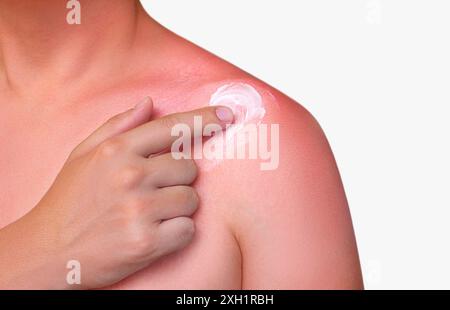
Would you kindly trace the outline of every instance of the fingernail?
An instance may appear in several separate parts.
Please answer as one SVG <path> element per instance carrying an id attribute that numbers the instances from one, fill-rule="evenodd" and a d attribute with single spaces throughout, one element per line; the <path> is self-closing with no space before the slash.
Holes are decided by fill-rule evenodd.
<path id="1" fill-rule="evenodd" d="M 145 97 L 137 104 L 136 105 L 134 108 L 134 110 L 139 110 L 143 107 L 147 105 L 150 99 L 151 98 L 147 96 Z"/>
<path id="2" fill-rule="evenodd" d="M 234 115 L 230 108 L 223 107 L 219 107 L 215 109 L 216 113 L 216 114 L 219 119 L 220 120 L 225 123 L 232 123 L 234 119 Z"/>

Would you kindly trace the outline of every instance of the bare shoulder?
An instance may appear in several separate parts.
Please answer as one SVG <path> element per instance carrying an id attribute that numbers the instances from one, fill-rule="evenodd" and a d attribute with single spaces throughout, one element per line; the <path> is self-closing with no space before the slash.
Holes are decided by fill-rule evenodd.
<path id="1" fill-rule="evenodd" d="M 182 109 L 186 110 L 212 104 L 232 104 L 240 116 L 240 121 L 257 124 L 256 135 L 248 134 L 240 145 L 247 146 L 242 156 L 225 157 L 200 173 L 199 184 L 210 207 L 227 226 L 234 237 L 242 255 L 242 286 L 247 289 L 354 288 L 363 288 L 356 243 L 346 197 L 334 157 L 325 135 L 315 118 L 301 105 L 279 91 L 229 63 L 184 40 L 176 40 L 177 48 L 168 50 L 171 65 L 176 64 L 180 70 L 172 72 L 168 80 L 176 84 L 183 102 Z M 262 165 L 271 161 L 270 165 L 262 169 Z M 240 101 L 245 101 L 244 106 L 240 106 Z M 251 145 L 258 146 L 250 150 Z"/>
<path id="2" fill-rule="evenodd" d="M 192 47 L 201 57 L 196 67 L 203 68 L 194 84 L 186 93 L 186 104 L 182 109 L 199 107 L 213 104 L 236 105 L 236 100 L 251 100 L 259 102 L 244 102 L 251 105 L 253 109 L 262 109 L 263 113 L 260 118 L 249 120 L 257 124 L 256 135 L 251 135 L 244 146 L 246 155 L 242 158 L 226 157 L 214 169 L 215 176 L 227 183 L 227 189 L 233 191 L 233 197 L 249 205 L 246 209 L 250 208 L 258 212 L 258 208 L 264 208 L 264 215 L 286 208 L 286 204 L 279 203 L 281 197 L 286 198 L 296 196 L 306 200 L 310 197 L 320 194 L 321 187 L 332 189 L 338 203 L 346 208 L 347 204 L 338 170 L 329 144 L 321 127 L 312 114 L 299 103 L 280 91 L 229 63 L 199 48 Z M 249 150 L 254 145 L 257 149 L 257 154 L 250 157 Z M 236 107 L 249 113 L 246 106 Z M 330 195 L 330 190 L 322 194 Z M 224 100 L 218 99 L 220 93 Z M 242 219 L 240 211 L 237 218 Z M 302 211 L 308 211 L 304 205 Z M 295 206 L 297 210 L 303 206 Z"/>
<path id="3" fill-rule="evenodd" d="M 178 60 L 181 71 L 174 74 L 183 96 L 182 108 L 186 110 L 213 104 L 234 105 L 241 121 L 257 125 L 256 135 L 248 134 L 240 145 L 246 146 L 243 153 L 216 161 L 200 174 L 199 183 L 208 203 L 226 224 L 235 239 L 243 258 L 242 278 L 243 288 L 279 289 L 324 288 L 362 288 L 362 282 L 356 243 L 346 197 L 334 157 L 325 135 L 315 118 L 302 106 L 284 94 L 240 69 L 194 45 L 184 42 L 177 51 L 181 53 Z"/>
<path id="4" fill-rule="evenodd" d="M 254 87 L 261 95 L 266 112 L 259 125 L 266 125 L 266 130 L 258 130 L 256 136 L 250 136 L 246 141 L 248 147 L 253 141 L 258 150 L 257 157 L 231 160 L 223 164 L 226 171 L 223 176 L 228 184 L 229 196 L 233 197 L 233 204 L 226 207 L 233 209 L 229 222 L 239 244 L 243 258 L 243 288 L 299 289 L 304 288 L 362 289 L 362 281 L 355 237 L 347 201 L 340 175 L 332 151 L 324 133 L 317 121 L 308 111 L 295 101 L 269 86 L 256 80 L 250 79 L 245 81 Z"/>
<path id="5" fill-rule="evenodd" d="M 216 187 L 220 188 L 220 197 L 228 197 L 217 204 L 226 214 L 226 218 L 240 248 L 243 259 L 243 288 L 270 288 L 274 289 L 319 288 L 358 289 L 363 287 L 356 243 L 346 197 L 334 156 L 323 130 L 314 117 L 301 105 L 272 87 L 246 74 L 236 76 L 206 83 L 197 94 L 201 102 L 212 102 L 216 93 L 245 86 L 259 95 L 264 113 L 257 123 L 256 135 L 246 135 L 244 157 L 225 158 L 214 170 Z M 230 92 L 227 100 L 234 100 L 239 93 Z M 251 155 L 252 144 L 257 151 Z"/>
<path id="6" fill-rule="evenodd" d="M 342 182 L 332 151 L 324 133 L 315 118 L 301 105 L 279 91 L 229 63 L 186 41 L 174 39 L 177 48 L 168 48 L 165 54 L 168 67 L 163 83 L 177 90 L 178 94 L 173 96 L 179 110 L 189 110 L 211 104 L 234 105 L 241 121 L 257 124 L 256 135 L 248 135 L 241 144 L 247 147 L 242 156 L 226 157 L 215 162 L 206 169 L 201 168 L 198 183 L 206 207 L 201 212 L 214 214 L 213 218 L 225 226 L 234 238 L 242 257 L 242 286 L 247 289 L 356 288 L 363 288 L 356 243 L 351 218 Z M 247 115 L 246 105 L 252 109 Z M 240 105 L 239 101 L 245 101 L 244 107 Z M 252 145 L 257 147 L 249 151 Z"/>
<path id="7" fill-rule="evenodd" d="M 226 158 L 220 163 L 221 177 L 226 178 L 229 184 L 228 188 L 233 190 L 233 197 L 239 197 L 245 206 L 245 210 L 251 209 L 261 217 L 265 216 L 269 219 L 273 214 L 281 211 L 290 214 L 294 212 L 317 212 L 317 208 L 311 209 L 314 203 L 320 203 L 314 197 L 328 197 L 334 203 L 330 204 L 321 203 L 321 208 L 333 212 L 332 208 L 339 206 L 346 213 L 347 203 L 339 173 L 332 151 L 325 134 L 314 116 L 300 104 L 276 89 L 259 80 L 248 75 L 244 75 L 237 78 L 224 79 L 205 84 L 200 93 L 206 96 L 199 101 L 211 103 L 213 97 L 221 89 L 238 85 L 244 85 L 254 90 L 261 97 L 261 106 L 264 110 L 264 114 L 257 123 L 256 134 L 247 135 L 246 144 L 240 144 L 234 140 L 236 147 L 243 146 L 245 155 L 241 157 Z M 246 217 L 238 210 L 235 226 Z M 252 148 L 256 149 L 256 153 L 250 154 Z M 231 93 L 230 96 L 239 96 L 240 94 Z M 244 224 L 245 230 L 250 226 Z"/>

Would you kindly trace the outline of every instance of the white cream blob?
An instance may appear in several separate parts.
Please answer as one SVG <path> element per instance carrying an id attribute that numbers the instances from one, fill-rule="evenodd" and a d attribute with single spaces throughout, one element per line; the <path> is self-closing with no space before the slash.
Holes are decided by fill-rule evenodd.
<path id="1" fill-rule="evenodd" d="M 245 134 L 245 130 L 246 126 L 259 125 L 266 113 L 262 98 L 256 89 L 250 85 L 243 83 L 231 83 L 222 86 L 211 96 L 209 106 L 224 106 L 228 107 L 233 111 L 235 119 L 233 124 L 227 127 L 225 133 L 225 137 L 221 134 L 207 142 L 210 146 L 222 148 L 223 146 L 227 151 L 232 146 L 234 148 L 248 144 L 248 138 Z M 233 156 L 230 156 L 225 153 L 220 159 L 208 159 L 203 163 L 203 167 L 207 170 L 209 170 L 217 165 L 224 159 L 228 158 L 233 159 Z M 244 139 L 236 138 L 241 135 Z"/>
<path id="2" fill-rule="evenodd" d="M 265 115 L 266 111 L 263 105 L 262 98 L 255 88 L 250 85 L 243 83 L 232 83 L 220 87 L 211 97 L 209 104 L 211 106 L 215 106 L 220 105 L 229 107 L 233 111 L 235 118 L 234 126 L 242 126 L 246 124 L 255 122 L 259 123 Z"/>

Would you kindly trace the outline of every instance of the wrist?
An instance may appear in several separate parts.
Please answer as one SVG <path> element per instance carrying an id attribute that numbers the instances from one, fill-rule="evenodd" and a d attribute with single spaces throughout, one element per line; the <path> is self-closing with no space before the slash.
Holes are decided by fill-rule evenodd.
<path id="1" fill-rule="evenodd" d="M 75 287 L 67 283 L 66 275 L 69 270 L 66 267 L 65 255 L 58 249 L 57 240 L 52 232 L 53 228 L 46 224 L 48 218 L 42 217 L 39 212 L 32 211 L 17 221 L 0 230 L 0 288 L 9 289 L 74 289 Z"/>

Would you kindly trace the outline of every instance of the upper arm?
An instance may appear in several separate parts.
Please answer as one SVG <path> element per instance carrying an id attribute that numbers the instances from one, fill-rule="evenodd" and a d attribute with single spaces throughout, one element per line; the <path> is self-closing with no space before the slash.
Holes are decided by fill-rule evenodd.
<path id="1" fill-rule="evenodd" d="M 278 123 L 280 128 L 279 141 L 279 167 L 272 171 L 261 171 L 258 164 L 249 160 L 233 163 L 236 169 L 230 168 L 231 173 L 235 173 L 240 188 L 235 190 L 236 194 L 235 201 L 239 202 L 234 208 L 233 228 L 242 253 L 242 289 L 362 289 L 362 279 L 355 239 L 347 202 L 340 177 L 332 152 L 320 127 L 312 116 L 300 106 L 283 96 L 278 99 L 278 106 L 270 108 L 263 123 Z"/>

